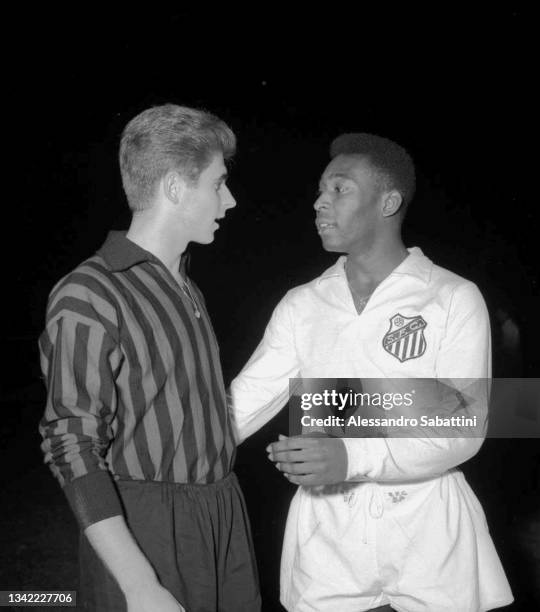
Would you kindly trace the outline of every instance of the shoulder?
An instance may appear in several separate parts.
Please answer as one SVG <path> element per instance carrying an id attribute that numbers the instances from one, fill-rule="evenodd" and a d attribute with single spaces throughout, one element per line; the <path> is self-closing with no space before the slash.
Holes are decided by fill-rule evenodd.
<path id="1" fill-rule="evenodd" d="M 448 334 L 467 335 L 472 342 L 479 334 L 484 334 L 489 328 L 489 316 L 486 304 L 481 292 L 474 282 L 440 266 L 433 265 L 431 282 L 433 295 L 442 308 L 442 315 L 445 321 L 445 327 Z"/>
<path id="2" fill-rule="evenodd" d="M 484 299 L 477 285 L 473 282 L 443 267 L 433 264 L 430 281 L 433 289 L 447 302 L 449 307 L 462 306 L 485 306 Z"/>
<path id="3" fill-rule="evenodd" d="M 299 309 L 303 311 L 317 304 L 321 293 L 321 285 L 329 281 L 328 280 L 320 276 L 306 283 L 294 287 L 288 290 L 283 297 L 278 305 L 278 307 L 288 308 L 292 310 Z"/>
<path id="4" fill-rule="evenodd" d="M 343 265 L 345 258 L 342 256 L 331 266 L 325 270 L 318 276 L 307 282 L 292 288 L 285 294 L 283 300 L 291 305 L 317 301 L 324 292 L 327 285 L 337 282 L 344 276 L 343 269 Z"/>
<path id="5" fill-rule="evenodd" d="M 57 283 L 50 293 L 47 308 L 47 324 L 61 317 L 74 317 L 78 319 L 116 321 L 116 301 L 114 287 L 114 276 L 110 269 L 101 256 L 96 254 L 84 261 Z"/>

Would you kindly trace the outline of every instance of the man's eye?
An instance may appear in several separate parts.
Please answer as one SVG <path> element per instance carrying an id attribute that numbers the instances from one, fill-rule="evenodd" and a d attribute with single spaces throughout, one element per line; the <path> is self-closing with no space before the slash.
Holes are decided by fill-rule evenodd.
<path id="1" fill-rule="evenodd" d="M 335 192 L 339 193 L 343 193 L 347 190 L 346 189 L 344 186 L 340 185 L 335 185 L 333 189 L 334 189 Z"/>

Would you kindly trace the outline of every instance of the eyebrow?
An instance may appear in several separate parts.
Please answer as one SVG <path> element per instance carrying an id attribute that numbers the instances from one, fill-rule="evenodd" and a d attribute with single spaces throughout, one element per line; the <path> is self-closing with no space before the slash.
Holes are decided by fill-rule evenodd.
<path id="1" fill-rule="evenodd" d="M 324 182 L 334 179 L 339 178 L 345 179 L 353 181 L 353 179 L 349 174 L 341 172 L 335 172 L 337 173 L 333 173 L 326 177 L 321 179 L 319 182 L 319 186 L 322 186 Z"/>

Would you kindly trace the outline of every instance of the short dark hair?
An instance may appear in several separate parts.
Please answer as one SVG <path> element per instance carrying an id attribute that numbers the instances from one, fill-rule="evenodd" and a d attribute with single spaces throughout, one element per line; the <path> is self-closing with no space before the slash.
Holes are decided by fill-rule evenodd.
<path id="1" fill-rule="evenodd" d="M 395 189 L 400 192 L 405 206 L 412 200 L 415 190 L 415 169 L 413 161 L 409 154 L 403 147 L 388 139 L 377 135 L 362 133 L 347 133 L 339 136 L 331 143 L 330 154 L 332 158 L 341 154 L 358 156 L 365 159 L 378 176 L 383 190 Z"/>
<path id="2" fill-rule="evenodd" d="M 158 182 L 169 170 L 177 170 L 191 182 L 196 182 L 200 175 L 211 162 L 214 155 L 219 152 L 223 152 L 224 160 L 233 157 L 236 147 L 236 139 L 234 133 L 221 119 L 205 111 L 171 104 L 166 104 L 147 109 L 136 116 L 124 128 L 121 138 L 119 157 L 122 182 L 130 208 L 134 211 L 145 209 L 150 203 Z"/>

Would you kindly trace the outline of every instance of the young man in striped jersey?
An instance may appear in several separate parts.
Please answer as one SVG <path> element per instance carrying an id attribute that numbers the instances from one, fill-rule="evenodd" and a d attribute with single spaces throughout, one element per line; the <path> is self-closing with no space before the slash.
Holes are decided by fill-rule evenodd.
<path id="1" fill-rule="evenodd" d="M 386 139 L 370 134 L 351 134 L 337 138 L 330 149 L 332 159 L 321 178 L 319 195 L 315 203 L 316 224 L 324 249 L 344 255 L 318 278 L 288 292 L 277 306 L 256 351 L 231 386 L 232 405 L 239 441 L 250 435 L 276 414 L 289 398 L 289 378 L 390 379 L 451 379 L 457 390 L 451 396 L 458 400 L 462 383 L 485 381 L 490 375 L 490 342 L 488 314 L 476 285 L 432 263 L 418 248 L 406 249 L 400 235 L 404 212 L 414 192 L 415 176 L 413 162 L 402 147 Z M 269 446 L 270 457 L 291 482 L 300 485 L 292 501 L 284 539 L 281 569 L 281 602 L 290 612 L 352 612 L 395 609 L 401 612 L 478 612 L 510 604 L 513 597 L 490 536 L 480 504 L 457 467 L 477 452 L 482 442 L 480 437 L 353 438 L 305 437 L 285 438 Z M 473 404 L 483 425 L 488 408 L 484 396 Z"/>
<path id="2" fill-rule="evenodd" d="M 40 425 L 45 459 L 60 482 L 81 527 L 81 602 L 87 610 L 145 612 L 216 610 L 235 612 L 260 610 L 260 599 L 256 567 L 243 498 L 232 470 L 235 446 L 229 421 L 217 344 L 201 293 L 187 275 L 181 258 L 189 242 L 212 243 L 219 222 L 236 203 L 226 184 L 225 161 L 235 153 L 235 136 L 226 124 L 207 112 L 166 104 L 146 110 L 129 122 L 122 135 L 119 158 L 123 185 L 133 216 L 128 233 L 112 232 L 100 250 L 57 284 L 50 295 L 45 330 L 40 339 L 41 362 L 48 389 L 46 410 Z"/>

